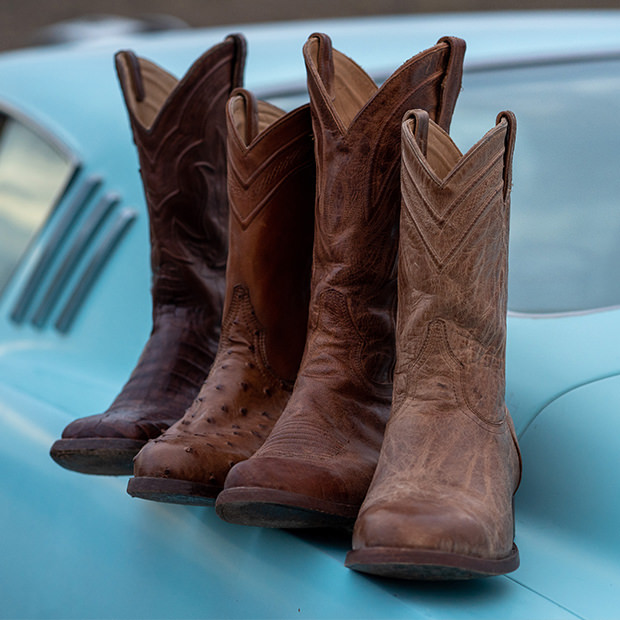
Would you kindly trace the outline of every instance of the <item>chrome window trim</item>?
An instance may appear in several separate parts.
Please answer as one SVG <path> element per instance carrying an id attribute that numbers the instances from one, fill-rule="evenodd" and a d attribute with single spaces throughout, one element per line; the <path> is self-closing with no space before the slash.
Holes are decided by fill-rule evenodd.
<path id="1" fill-rule="evenodd" d="M 15 274 L 20 268 L 24 260 L 46 226 L 50 218 L 57 210 L 60 204 L 76 180 L 82 168 L 83 162 L 70 147 L 44 126 L 35 121 L 12 105 L 4 100 L 0 100 L 0 113 L 18 122 L 37 135 L 49 146 L 67 159 L 70 167 L 65 183 L 59 190 L 52 204 L 47 217 L 34 233 L 31 241 L 27 244 L 9 276 L 4 286 L 0 288 L 0 299 L 11 282 Z M 13 318 L 14 310 L 10 318 L 19 323 L 22 319 Z"/>

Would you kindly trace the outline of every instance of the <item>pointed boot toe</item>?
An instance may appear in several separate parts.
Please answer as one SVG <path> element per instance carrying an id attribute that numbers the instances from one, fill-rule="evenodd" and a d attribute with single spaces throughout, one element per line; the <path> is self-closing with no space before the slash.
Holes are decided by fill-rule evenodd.
<path id="1" fill-rule="evenodd" d="M 518 550 L 512 543 L 496 557 L 496 528 L 494 523 L 484 523 L 474 514 L 457 505 L 446 507 L 445 502 L 432 500 L 389 504 L 376 504 L 360 513 L 356 522 L 353 535 L 353 550 L 347 554 L 345 563 L 347 567 L 363 572 L 385 576 L 417 580 L 467 579 L 497 575 L 515 570 L 519 564 Z"/>
<path id="2" fill-rule="evenodd" d="M 61 438 L 52 445 L 50 455 L 54 461 L 67 469 L 83 473 L 99 475 L 130 475 L 133 471 L 133 459 L 150 438 L 158 436 L 166 427 L 147 417 L 137 416 L 135 411 L 118 410 L 113 412 L 80 418 L 70 423 L 64 430 Z"/>
<path id="3" fill-rule="evenodd" d="M 129 480 L 127 492 L 133 497 L 168 503 L 195 505 L 212 505 L 223 486 L 225 476 L 220 473 L 217 463 L 210 463 L 208 451 L 209 447 L 198 444 L 195 436 L 188 434 L 165 433 L 162 437 L 149 442 L 139 453 L 134 460 L 134 477 Z M 226 456 L 219 454 L 219 459 Z"/>
<path id="4" fill-rule="evenodd" d="M 329 467 L 318 467 L 315 463 L 276 457 L 252 458 L 235 466 L 228 475 L 225 486 L 216 503 L 217 514 L 224 520 L 239 524 L 266 527 L 292 528 L 307 527 L 345 527 L 353 525 L 360 504 L 351 501 L 345 478 Z"/>

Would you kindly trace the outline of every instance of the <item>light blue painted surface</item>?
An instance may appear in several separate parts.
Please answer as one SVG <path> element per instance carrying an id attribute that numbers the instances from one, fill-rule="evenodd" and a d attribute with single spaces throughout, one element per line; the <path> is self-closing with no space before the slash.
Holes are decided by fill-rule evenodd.
<path id="1" fill-rule="evenodd" d="M 0 470 L 7 473 L 0 478 L 0 519 L 3 534 L 0 545 L 0 618 L 459 618 L 574 618 L 569 612 L 507 578 L 460 584 L 413 584 L 371 578 L 347 570 L 343 563 L 351 541 L 348 533 L 295 533 L 230 525 L 219 520 L 212 509 L 158 504 L 132 499 L 125 492 L 126 478 L 90 477 L 60 469 L 48 456 L 49 446 L 70 416 L 8 388 L 0 388 Z"/>
<path id="2" fill-rule="evenodd" d="M 563 603 L 580 616 L 588 618 L 617 618 L 620 611 L 620 453 L 617 446 L 620 435 L 620 376 L 615 376 L 581 387 L 557 399 L 541 412 L 521 438 L 521 446 L 525 463 L 523 485 L 517 496 L 517 530 L 522 556 L 522 566 L 514 576 L 517 581 Z"/>

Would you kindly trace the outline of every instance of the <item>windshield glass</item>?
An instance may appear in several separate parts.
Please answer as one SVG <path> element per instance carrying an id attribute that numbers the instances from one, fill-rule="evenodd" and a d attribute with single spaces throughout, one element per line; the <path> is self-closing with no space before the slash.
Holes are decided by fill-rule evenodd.
<path id="1" fill-rule="evenodd" d="M 620 161 L 620 60 L 569 63 L 466 73 L 450 132 L 461 149 L 465 151 L 493 125 L 497 112 L 508 108 L 517 115 L 517 140 L 515 149 L 511 214 L 509 284 L 509 308 L 515 312 L 548 313 L 587 310 L 620 304 Z"/>
<path id="2" fill-rule="evenodd" d="M 0 111 L 0 291 L 4 288 L 23 253 L 53 208 L 67 184 L 74 166 L 70 157 L 56 148 L 30 127 Z"/>
<path id="3" fill-rule="evenodd" d="M 551 62 L 519 67 L 478 68 L 466 71 L 451 127 L 451 135 L 464 153 L 493 126 L 498 112 L 511 109 L 517 115 L 517 139 L 514 161 L 511 215 L 509 287 L 508 304 L 511 311 L 531 313 L 554 313 L 580 311 L 620 305 L 620 278 L 617 274 L 620 254 L 620 60 L 586 60 L 571 62 Z M 268 99 L 286 110 L 308 101 L 306 92 L 287 92 Z"/>

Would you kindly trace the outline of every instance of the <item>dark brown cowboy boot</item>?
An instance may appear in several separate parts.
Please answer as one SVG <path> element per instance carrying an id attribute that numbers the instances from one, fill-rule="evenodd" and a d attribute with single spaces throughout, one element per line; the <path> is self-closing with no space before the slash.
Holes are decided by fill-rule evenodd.
<path id="1" fill-rule="evenodd" d="M 501 574 L 515 570 L 520 563 L 514 540 L 513 496 L 520 480 L 520 456 L 513 426 L 504 402 L 509 195 L 515 131 L 514 115 L 509 112 L 500 113 L 495 127 L 463 157 L 447 134 L 418 109 L 403 122 L 402 209 L 400 239 L 397 351 L 393 406 L 375 476 L 357 520 L 347 566 L 361 571 L 403 578 L 452 579 Z"/>
<path id="2" fill-rule="evenodd" d="M 132 474 L 132 459 L 148 440 L 157 436 L 182 416 L 195 397 L 212 364 L 219 340 L 221 312 L 224 297 L 227 244 L 228 205 L 226 192 L 225 103 L 231 91 L 241 83 L 245 57 L 245 40 L 235 34 L 208 51 L 194 63 L 180 82 L 156 65 L 127 51 L 119 52 L 116 57 L 116 65 L 138 151 L 150 222 L 153 313 L 152 333 L 128 382 L 105 413 L 75 420 L 65 428 L 62 437 L 51 449 L 51 457 L 66 468 L 92 474 Z"/>
<path id="3" fill-rule="evenodd" d="M 159 501 L 193 504 L 212 504 L 233 464 L 251 456 L 265 440 L 289 399 L 305 345 L 310 287 L 314 212 L 315 168 L 310 110 L 305 106 L 287 114 L 269 104 L 255 100 L 250 92 L 239 90 L 232 96 L 227 108 L 230 216 L 230 238 L 225 309 L 221 341 L 213 367 L 196 400 L 181 420 L 142 449 L 135 460 L 134 478 L 129 481 L 128 491 L 132 496 Z"/>
<path id="4" fill-rule="evenodd" d="M 327 35 L 313 34 L 304 47 L 317 156 L 317 194 L 312 289 L 307 345 L 291 400 L 266 443 L 252 458 L 232 468 L 217 504 L 218 514 L 226 520 L 239 523 L 276 527 L 308 527 L 352 524 L 371 481 L 391 404 L 396 290 L 396 263 L 400 201 L 400 125 L 404 112 L 413 105 L 428 109 L 434 119 L 447 129 L 460 87 L 464 42 L 450 37 L 405 63 L 379 88 L 355 62 L 333 49 Z"/>

